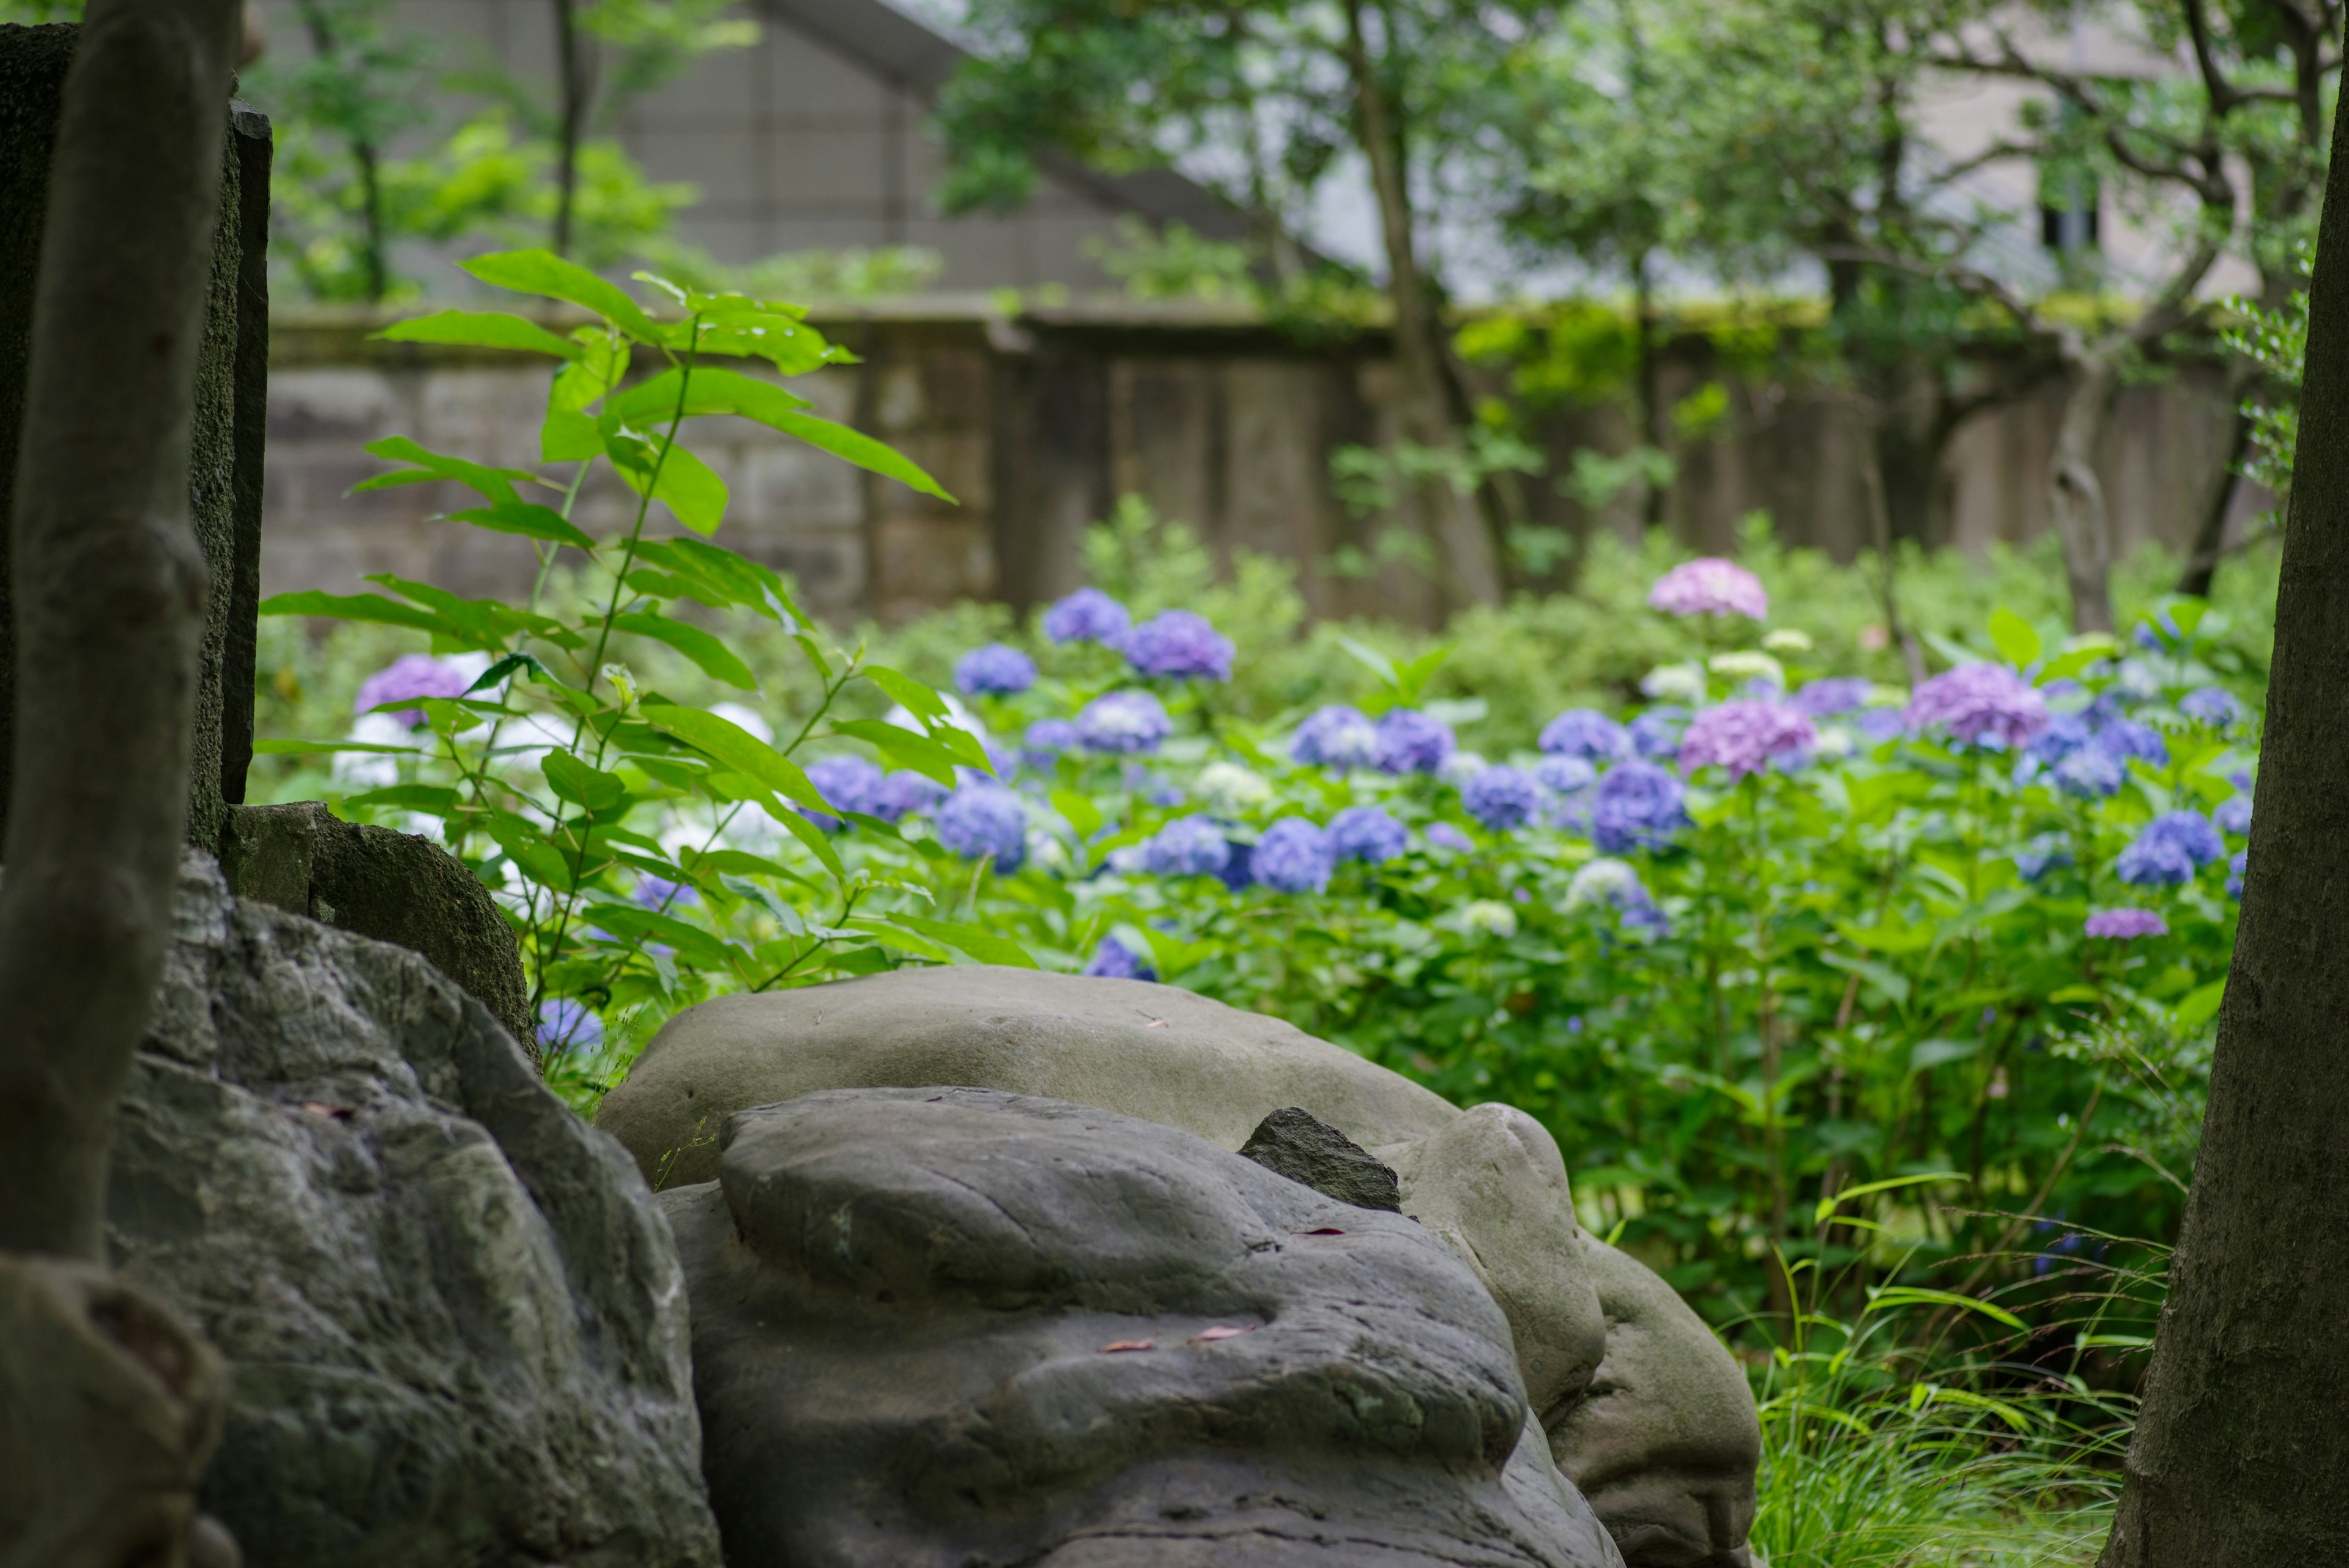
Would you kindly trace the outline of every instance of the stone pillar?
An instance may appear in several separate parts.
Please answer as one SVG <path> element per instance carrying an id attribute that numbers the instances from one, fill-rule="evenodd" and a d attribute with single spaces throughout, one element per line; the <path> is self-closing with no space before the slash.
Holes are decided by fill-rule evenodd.
<path id="1" fill-rule="evenodd" d="M 227 805 L 242 801 L 252 753 L 268 340 L 266 257 L 272 139 L 268 119 L 241 103 L 232 103 L 214 245 L 211 295 L 200 360 L 190 480 L 190 509 L 212 576 L 191 753 L 190 842 L 217 851 Z M 64 83 L 78 28 L 61 25 L 29 27 L 0 25 L 0 519 L 10 519 L 50 156 Z M 4 828 L 13 744 L 14 647 L 7 566 L 11 528 L 0 527 L 0 834 Z"/>

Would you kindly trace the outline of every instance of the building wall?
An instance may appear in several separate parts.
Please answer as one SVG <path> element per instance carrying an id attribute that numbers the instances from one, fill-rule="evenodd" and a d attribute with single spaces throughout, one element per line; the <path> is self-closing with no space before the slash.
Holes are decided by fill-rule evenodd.
<path id="1" fill-rule="evenodd" d="M 1314 612 L 1433 621 L 1444 607 L 1425 577 L 1391 558 L 1367 576 L 1337 570 L 1342 545 L 1375 561 L 1391 528 L 1424 534 L 1416 516 L 1349 516 L 1328 481 L 1332 450 L 1392 436 L 1392 370 L 1379 336 L 1303 346 L 1259 326 L 1173 311 L 1069 309 L 1019 318 L 909 306 L 821 323 L 863 360 L 794 381 L 823 413 L 880 435 L 921 464 L 958 499 L 953 506 L 858 471 L 746 421 L 698 421 L 686 439 L 726 479 L 732 495 L 722 541 L 795 576 L 811 614 L 901 619 L 967 597 L 1034 603 L 1077 586 L 1080 534 L 1125 493 L 1139 493 L 1226 552 L 1245 548 L 1295 562 Z M 354 591 L 364 574 L 388 571 L 478 596 L 527 597 L 536 566 L 525 542 L 432 519 L 467 502 L 433 485 L 350 493 L 381 466 L 360 447 L 392 433 L 479 461 L 524 468 L 533 463 L 548 372 L 501 357 L 366 341 L 372 319 L 344 312 L 287 312 L 274 324 L 263 567 L 264 591 Z M 1849 556 L 1868 537 L 1857 462 L 1868 443 L 1847 403 L 1792 382 L 1738 383 L 1720 437 L 1686 449 L 1665 514 L 1677 535 L 1700 548 L 1728 549 L 1741 517 L 1767 509 L 1785 540 Z M 2167 381 L 2124 389 L 2099 462 L 2122 551 L 2149 538 L 2180 547 L 2192 538 L 2222 468 L 2225 415 L 2216 373 L 2189 368 Z M 2048 526 L 2044 473 L 2056 414 L 2051 395 L 1977 416 L 1951 443 L 1940 475 L 1945 538 L 1968 548 L 2032 537 Z M 1603 409 L 1554 417 L 1540 431 L 1557 474 L 1579 444 L 1619 450 L 1630 436 L 1619 412 Z M 1639 527 L 1630 501 L 1594 515 L 1539 478 L 1525 487 L 1532 519 L 1577 534 Z M 592 534 L 625 530 L 635 499 L 616 485 L 589 486 L 577 515 Z M 1694 390 L 1708 372 L 1695 351 L 1668 365 L 1667 395 Z"/>

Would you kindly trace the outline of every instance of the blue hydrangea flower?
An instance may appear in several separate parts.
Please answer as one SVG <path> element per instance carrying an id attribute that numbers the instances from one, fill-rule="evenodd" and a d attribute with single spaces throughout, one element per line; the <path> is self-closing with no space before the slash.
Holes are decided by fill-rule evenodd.
<path id="1" fill-rule="evenodd" d="M 1033 660 L 1025 653 L 999 642 L 988 644 L 966 653 L 955 666 L 954 678 L 957 689 L 967 695 L 1014 695 L 1032 688 L 1039 675 Z"/>
<path id="2" fill-rule="evenodd" d="M 1378 766 L 1387 774 L 1435 773 L 1454 749 L 1454 734 L 1447 725 L 1415 709 L 1394 709 L 1383 715 L 1377 722 Z"/>
<path id="3" fill-rule="evenodd" d="M 2053 774 L 2060 788 L 2072 794 L 2085 798 L 2106 798 L 2117 793 L 2125 781 L 2125 768 L 2120 757 L 2098 745 L 2090 745 L 2073 751 L 2055 764 Z"/>
<path id="4" fill-rule="evenodd" d="M 1638 848 L 1661 848 L 1688 821 L 1684 809 L 1684 788 L 1680 780 L 1663 768 L 1641 760 L 1620 762 L 1601 776 L 1591 806 L 1591 838 L 1603 854 L 1619 855 Z"/>
<path id="5" fill-rule="evenodd" d="M 2027 882 L 2036 883 L 2053 870 L 2073 865 L 2074 859 L 2067 841 L 2062 835 L 2047 834 L 2029 840 L 2016 847 L 2012 857 L 2021 877 Z"/>
<path id="6" fill-rule="evenodd" d="M 2225 833 L 2239 836 L 2247 836 L 2250 830 L 2252 815 L 2252 800 L 2249 794 L 2238 794 L 2219 804 L 2211 814 L 2214 824 Z"/>
<path id="7" fill-rule="evenodd" d="M 1862 710 L 1852 721 L 1855 727 L 1872 742 L 1881 744 L 1905 734 L 1909 728 L 1905 711 L 1899 707 L 1882 706 Z"/>
<path id="8" fill-rule="evenodd" d="M 1585 907 L 1610 908 L 1617 912 L 1620 924 L 1656 939 L 1669 934 L 1669 920 L 1631 867 L 1619 860 L 1603 857 L 1585 863 L 1568 882 L 1564 907 L 1569 911 Z"/>
<path id="9" fill-rule="evenodd" d="M 1057 644 L 1089 641 L 1112 644 L 1129 629 L 1131 616 L 1125 606 L 1099 589 L 1088 586 L 1057 601 L 1047 610 L 1042 622 L 1045 636 Z"/>
<path id="10" fill-rule="evenodd" d="M 1382 808 L 1359 805 L 1339 812 L 1329 825 L 1329 836 L 1333 851 L 1339 859 L 1358 859 L 1375 866 L 1398 857 L 1407 850 L 1408 831 Z"/>
<path id="11" fill-rule="evenodd" d="M 1026 857 L 1027 811 L 1017 795 L 1000 784 L 981 783 L 957 789 L 937 812 L 934 826 L 938 843 L 968 859 L 992 858 L 996 872 L 1007 875 L 1017 870 Z"/>
<path id="12" fill-rule="evenodd" d="M 1048 719 L 1030 723 L 1024 734 L 1020 763 L 1025 766 L 1039 772 L 1049 772 L 1059 756 L 1080 747 L 1082 742 L 1077 726 L 1068 720 Z"/>
<path id="13" fill-rule="evenodd" d="M 2226 883 L 2226 890 L 2230 897 L 2240 899 L 2247 866 L 2248 851 L 2237 851 L 2228 861 L 2229 874 Z"/>
<path id="14" fill-rule="evenodd" d="M 2215 727 L 2223 728 L 2239 722 L 2243 714 L 2242 706 L 2232 694 L 2219 687 L 2205 687 L 2188 693 L 2178 701 L 2178 706 L 2181 712 L 2199 722 Z"/>
<path id="15" fill-rule="evenodd" d="M 1537 742 L 1540 752 L 1551 755 L 1583 759 L 1593 762 L 1613 762 L 1632 754 L 1632 735 L 1622 724 L 1591 709 L 1569 709 L 1558 714 L 1541 731 Z"/>
<path id="16" fill-rule="evenodd" d="M 1466 851 L 1474 847 L 1473 842 L 1461 829 L 1450 823 L 1439 822 L 1427 826 L 1424 836 L 1427 843 L 1433 848 L 1454 852 Z"/>
<path id="17" fill-rule="evenodd" d="M 1441 763 L 1436 771 L 1438 779 L 1456 789 L 1464 787 L 1468 782 L 1492 765 L 1481 753 L 1463 750 L 1454 752 Z"/>
<path id="18" fill-rule="evenodd" d="M 1463 807 L 1490 831 L 1506 831 L 1521 826 L 1532 818 L 1540 802 L 1537 785 L 1529 775 L 1511 766 L 1493 766 L 1475 774 L 1462 788 Z"/>
<path id="19" fill-rule="evenodd" d="M 1112 935 L 1104 938 L 1098 946 L 1092 959 L 1081 972 L 1087 976 L 1155 981 L 1158 976 L 1144 955 L 1134 952 Z"/>
<path id="20" fill-rule="evenodd" d="M 878 766 L 861 757 L 836 754 L 813 762 L 806 770 L 807 776 L 823 800 L 846 811 L 879 815 L 875 804 L 885 786 L 885 775 Z M 835 831 L 845 826 L 838 817 L 801 807 L 801 814 L 823 831 Z"/>
<path id="21" fill-rule="evenodd" d="M 2095 744 L 2120 759 L 2138 758 L 2156 767 L 2166 767 L 2170 760 L 2168 749 L 2162 736 L 2149 726 L 2135 721 L 2116 718 L 2106 722 L 2097 731 Z"/>
<path id="22" fill-rule="evenodd" d="M 2094 736 L 2094 728 L 2087 715 L 2077 711 L 2059 711 L 2050 713 L 2048 726 L 2026 748 L 2027 755 L 2051 766 L 2092 742 Z"/>
<path id="23" fill-rule="evenodd" d="M 1081 742 L 1089 751 L 1112 754 L 1127 754 L 1154 752 L 1172 732 L 1172 722 L 1159 699 L 1146 691 L 1127 690 L 1108 692 L 1087 704 L 1074 722 Z"/>
<path id="24" fill-rule="evenodd" d="M 910 815 L 931 815 L 949 797 L 950 790 L 926 775 L 909 770 L 899 770 L 890 773 L 872 799 L 869 813 L 893 824 Z"/>
<path id="25" fill-rule="evenodd" d="M 2166 813 L 2153 819 L 2121 854 L 2115 868 L 2121 880 L 2139 887 L 2189 882 L 2199 867 L 2224 857 L 2227 852 L 2221 836 L 2208 818 L 2199 813 L 2180 810 Z"/>
<path id="26" fill-rule="evenodd" d="M 1791 704 L 1812 719 L 1828 717 L 1859 709 L 1867 700 L 1871 689 L 1871 682 L 1862 678 L 1825 678 L 1807 682 L 1792 696 Z"/>
<path id="27" fill-rule="evenodd" d="M 1689 719 L 1689 710 L 1678 705 L 1665 704 L 1651 708 L 1632 720 L 1629 727 L 1630 739 L 1638 756 L 1651 762 L 1659 762 L 1676 756 L 1680 747 L 1682 734 Z"/>
<path id="28" fill-rule="evenodd" d="M 1288 893 L 1319 892 L 1326 888 L 1334 869 L 1335 853 L 1329 833 L 1304 818 L 1290 816 L 1280 818 L 1265 830 L 1254 846 L 1249 864 L 1253 878 L 1276 891 Z"/>
<path id="29" fill-rule="evenodd" d="M 647 909 L 662 910 L 674 907 L 690 906 L 698 903 L 700 895 L 695 887 L 649 874 L 639 875 L 631 895 L 632 901 Z"/>
<path id="30" fill-rule="evenodd" d="M 1543 758 L 1531 772 L 1541 796 L 1540 817 L 1547 825 L 1577 832 L 1588 832 L 1590 803 L 1598 776 L 1596 767 L 1581 757 L 1555 755 Z"/>
<path id="31" fill-rule="evenodd" d="M 1350 706 L 1331 705 L 1321 708 L 1299 725 L 1290 742 L 1290 757 L 1298 763 L 1341 771 L 1373 764 L 1379 753 L 1379 733 L 1367 717 Z"/>
<path id="32" fill-rule="evenodd" d="M 1228 680 L 1235 653 L 1233 641 L 1218 634 L 1206 619 L 1187 610 L 1171 609 L 1130 628 L 1118 644 L 1133 669 L 1145 675 L 1174 679 L 1204 677 L 1219 681 Z"/>
<path id="33" fill-rule="evenodd" d="M 1143 865 L 1150 873 L 1162 876 L 1213 875 L 1224 869 L 1232 851 L 1222 829 L 1203 815 L 1192 815 L 1166 823 L 1144 845 Z"/>
<path id="34" fill-rule="evenodd" d="M 1257 880 L 1253 867 L 1254 846 L 1235 840 L 1229 846 L 1228 857 L 1223 867 L 1214 874 L 1228 890 L 1237 892 L 1255 885 Z"/>
<path id="35" fill-rule="evenodd" d="M 601 1043 L 605 1029 L 601 1017 L 578 1000 L 568 998 L 550 998 L 542 1002 L 538 1013 L 539 1036 L 543 1046 L 554 1050 L 589 1046 Z"/>

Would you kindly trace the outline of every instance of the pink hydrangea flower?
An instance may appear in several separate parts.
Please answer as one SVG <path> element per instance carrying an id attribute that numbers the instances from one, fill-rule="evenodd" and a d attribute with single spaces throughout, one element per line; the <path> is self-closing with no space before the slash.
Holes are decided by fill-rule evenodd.
<path id="1" fill-rule="evenodd" d="M 418 698 L 457 699 L 471 686 L 472 676 L 428 654 L 411 654 L 403 656 L 362 682 L 355 700 L 355 711 L 363 715 L 385 702 Z M 426 714 L 419 709 L 395 711 L 390 716 L 413 728 L 425 722 Z"/>
<path id="2" fill-rule="evenodd" d="M 1682 737 L 1678 759 L 1684 773 L 1707 765 L 1723 766 L 1733 779 L 1763 771 L 1776 757 L 1805 752 L 1816 745 L 1816 732 L 1809 717 L 1784 701 L 1739 700 L 1724 702 L 1698 713 Z"/>
<path id="3" fill-rule="evenodd" d="M 2164 919 L 2155 912 L 2133 908 L 2121 908 L 2098 911 L 2090 915 L 2085 921 L 2085 929 L 2087 937 L 2127 940 L 2140 937 L 2168 935 L 2168 929 Z"/>
<path id="4" fill-rule="evenodd" d="M 1673 567 L 1651 586 L 1647 601 L 1651 607 L 1677 617 L 1706 614 L 1720 617 L 1740 614 L 1759 621 L 1765 618 L 1769 610 L 1766 592 L 1755 575 L 1723 558 L 1704 557 Z"/>
<path id="5" fill-rule="evenodd" d="M 2029 742 L 2046 728 L 2051 719 L 2044 698 L 2028 681 L 2003 665 L 1979 663 L 1961 665 L 1919 685 L 1904 712 L 1912 728 L 1944 727 L 1962 743 L 1992 743 L 2012 750 Z"/>

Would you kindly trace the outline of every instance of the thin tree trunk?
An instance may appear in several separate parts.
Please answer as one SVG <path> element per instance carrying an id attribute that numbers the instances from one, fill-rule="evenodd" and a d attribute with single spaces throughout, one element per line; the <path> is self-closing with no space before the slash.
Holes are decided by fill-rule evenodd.
<path id="1" fill-rule="evenodd" d="M 1641 443 L 1660 452 L 1665 450 L 1664 412 L 1661 402 L 1661 368 L 1653 295 L 1649 272 L 1649 256 L 1643 253 L 1634 262 L 1634 297 L 1640 429 Z M 1668 487 L 1649 481 L 1642 501 L 1642 523 L 1649 529 L 1663 524 Z"/>
<path id="2" fill-rule="evenodd" d="M 362 257 L 367 279 L 367 297 L 371 303 L 380 303 L 388 291 L 387 251 L 378 170 L 378 151 L 366 137 L 353 132 L 348 139 L 351 154 L 358 171 L 362 197 Z M 299 9 L 315 53 L 323 58 L 337 53 L 338 43 L 318 0 L 300 0 Z"/>
<path id="3" fill-rule="evenodd" d="M 1377 197 L 1393 310 L 1401 422 L 1405 439 L 1427 447 L 1457 449 L 1461 443 L 1446 373 L 1440 319 L 1415 256 L 1412 211 L 1400 133 L 1367 46 L 1361 0 L 1346 0 L 1346 58 L 1356 98 L 1361 132 Z M 1497 603 L 1502 596 L 1499 560 L 1490 529 L 1474 497 L 1434 484 L 1424 497 L 1433 510 L 1439 552 L 1454 597 L 1471 602 Z"/>
<path id="4" fill-rule="evenodd" d="M 2069 354 L 2068 390 L 2049 468 L 2050 512 L 2061 542 L 2073 608 L 2073 626 L 2076 632 L 2110 632 L 2116 628 L 2109 591 L 2112 544 L 2108 508 L 2094 462 L 2117 388 L 2117 369 L 2109 354 L 2083 349 Z"/>
<path id="5" fill-rule="evenodd" d="M 2349 1351 L 2349 1074 L 2343 1071 L 2343 1021 L 2349 1013 L 2349 119 L 2337 119 L 2315 269 L 2298 448 L 2284 532 L 2275 643 L 2240 929 L 2221 1011 L 2200 1147 L 2113 1532 L 2100 1561 L 2104 1568 L 2266 1568 L 2349 1562 L 2349 1422 L 2342 1417 Z"/>
<path id="6" fill-rule="evenodd" d="M 190 519 L 189 469 L 194 387 L 239 8 L 234 0 L 93 0 L 65 90 L 53 157 L 12 520 L 17 646 L 14 774 L 0 908 L 0 1250 L 99 1260 L 106 1160 L 117 1099 L 142 1030 L 167 941 L 184 840 L 192 711 L 209 575 Z"/>
<path id="7" fill-rule="evenodd" d="M 588 47 L 581 36 L 576 10 L 577 0 L 554 0 L 559 83 L 557 171 L 558 194 L 553 248 L 558 255 L 570 256 L 574 235 L 578 151 L 585 131 L 593 95 Z"/>

